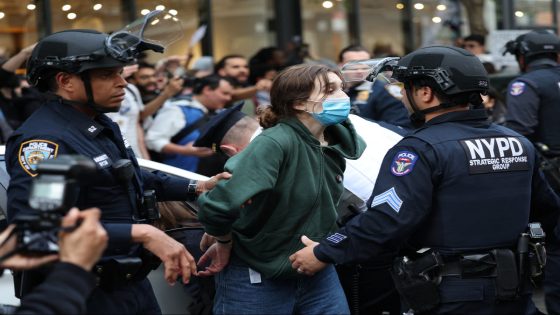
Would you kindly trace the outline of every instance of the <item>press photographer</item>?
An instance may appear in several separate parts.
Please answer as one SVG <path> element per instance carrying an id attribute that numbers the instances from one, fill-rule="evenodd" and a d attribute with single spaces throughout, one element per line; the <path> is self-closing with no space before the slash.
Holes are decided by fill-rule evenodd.
<path id="1" fill-rule="evenodd" d="M 0 258 L 0 268 L 6 268 L 14 270 L 29 270 L 57 260 L 45 281 L 29 293 L 26 297 L 21 300 L 21 306 L 16 310 L 15 314 L 83 314 L 86 310 L 86 299 L 95 287 L 94 275 L 89 272 L 94 264 L 98 261 L 107 245 L 108 236 L 106 232 L 99 223 L 100 213 L 99 209 L 93 208 L 79 212 L 77 208 L 73 208 L 62 220 L 61 225 L 62 229 L 79 226 L 71 232 L 60 232 L 58 245 L 60 253 L 43 256 L 33 256 L 20 253 L 15 253 L 5 259 Z M 15 250 L 19 245 L 14 233 L 15 225 L 10 225 L 0 236 L 0 256 L 4 257 Z M 9 310 L 4 308 L 3 312 Z"/>

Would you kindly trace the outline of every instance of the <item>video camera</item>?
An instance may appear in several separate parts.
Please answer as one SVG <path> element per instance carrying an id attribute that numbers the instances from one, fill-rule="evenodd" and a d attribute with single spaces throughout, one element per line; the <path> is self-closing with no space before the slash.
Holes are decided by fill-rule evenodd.
<path id="1" fill-rule="evenodd" d="M 38 176 L 33 179 L 30 191 L 29 204 L 37 213 L 18 216 L 15 220 L 18 245 L 23 252 L 37 254 L 58 253 L 57 234 L 61 229 L 60 224 L 62 218 L 76 202 L 79 193 L 80 183 L 88 182 L 96 173 L 96 165 L 91 159 L 80 155 L 62 155 L 54 159 L 46 160 L 39 163 L 37 168 Z"/>

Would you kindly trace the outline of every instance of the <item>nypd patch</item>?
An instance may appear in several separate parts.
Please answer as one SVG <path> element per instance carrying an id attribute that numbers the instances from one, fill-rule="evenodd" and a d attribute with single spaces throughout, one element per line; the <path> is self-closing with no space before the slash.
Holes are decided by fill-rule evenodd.
<path id="1" fill-rule="evenodd" d="M 53 159 L 57 156 L 58 150 L 58 144 L 50 141 L 44 140 L 35 139 L 24 142 L 20 145 L 19 154 L 18 152 L 19 163 L 25 172 L 32 176 L 37 176 L 36 168 L 37 170 L 37 165 L 40 161 L 49 159 Z"/>
<path id="2" fill-rule="evenodd" d="M 469 174 L 478 174 L 498 172 L 525 171 L 530 169 L 529 151 L 524 143 L 516 137 L 493 137 L 489 138 L 476 138 L 459 141 L 467 157 L 467 166 L 469 170 Z"/>
<path id="3" fill-rule="evenodd" d="M 510 88 L 510 95 L 515 96 L 521 95 L 524 92 L 525 88 L 525 83 L 523 82 L 513 82 Z"/>
<path id="4" fill-rule="evenodd" d="M 408 151 L 399 151 L 395 156 L 391 165 L 391 172 L 396 176 L 402 176 L 407 175 L 411 173 L 418 159 L 418 155 L 412 152 Z"/>

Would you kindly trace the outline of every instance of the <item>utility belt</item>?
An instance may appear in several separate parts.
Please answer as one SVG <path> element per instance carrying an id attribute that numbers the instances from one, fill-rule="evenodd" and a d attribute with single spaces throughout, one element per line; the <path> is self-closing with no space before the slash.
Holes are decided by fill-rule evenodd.
<path id="1" fill-rule="evenodd" d="M 412 259 L 406 256 L 396 258 L 390 271 L 396 287 L 402 299 L 413 312 L 422 312 L 431 310 L 439 304 L 440 300 L 438 287 L 444 277 L 458 277 L 462 279 L 493 278 L 495 283 L 496 293 L 496 300 L 515 300 L 526 290 L 525 286 L 533 278 L 541 275 L 546 263 L 546 253 L 544 247 L 544 233 L 538 223 L 530 223 L 529 232 L 520 234 L 516 250 L 504 248 L 489 250 L 481 253 L 446 256 L 434 250 L 425 251 Z"/>
<path id="2" fill-rule="evenodd" d="M 97 286 L 105 290 L 109 290 L 128 285 L 134 282 L 138 282 L 144 280 L 151 271 L 158 268 L 161 263 L 161 260 L 147 250 L 142 249 L 142 253 L 140 256 L 111 258 L 95 265 L 92 271 L 96 277 L 96 282 Z"/>

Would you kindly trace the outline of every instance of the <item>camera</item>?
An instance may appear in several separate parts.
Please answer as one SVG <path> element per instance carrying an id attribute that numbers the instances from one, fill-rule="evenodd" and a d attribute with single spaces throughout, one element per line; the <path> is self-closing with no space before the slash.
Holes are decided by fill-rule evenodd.
<path id="1" fill-rule="evenodd" d="M 76 202 L 81 184 L 96 175 L 96 165 L 91 159 L 80 155 L 62 155 L 54 159 L 46 160 L 39 163 L 37 167 L 38 175 L 33 179 L 30 191 L 29 204 L 36 213 L 17 216 L 15 220 L 19 247 L 20 245 L 26 253 L 39 254 L 55 253 L 58 251 L 57 236 L 62 218 Z"/>

